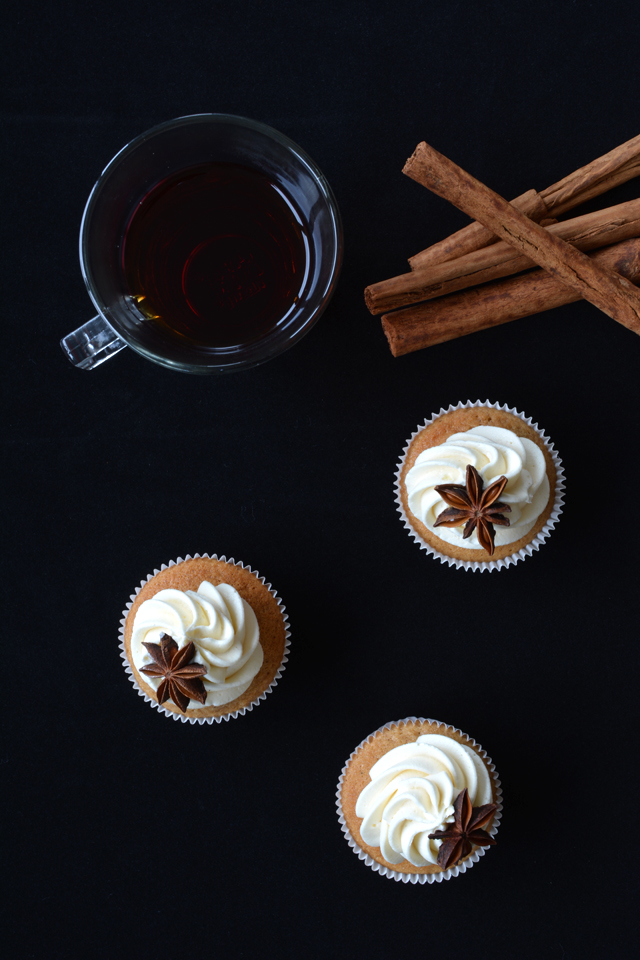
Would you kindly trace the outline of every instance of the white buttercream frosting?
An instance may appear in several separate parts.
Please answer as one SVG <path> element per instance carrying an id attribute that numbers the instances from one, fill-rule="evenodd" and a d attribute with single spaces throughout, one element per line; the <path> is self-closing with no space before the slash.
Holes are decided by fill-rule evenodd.
<path id="1" fill-rule="evenodd" d="M 192 700 L 188 709 L 201 709 L 207 706 L 219 706 L 234 700 L 247 690 L 263 663 L 263 651 L 259 641 L 259 627 L 254 611 L 232 586 L 224 583 L 215 586 L 204 580 L 196 592 L 171 589 L 162 590 L 140 605 L 134 619 L 131 642 L 131 655 L 137 671 L 153 662 L 142 643 L 159 643 L 163 634 L 171 635 L 180 649 L 192 640 L 196 650 L 192 663 L 202 663 L 208 672 L 202 677 L 207 694 L 205 705 Z M 144 675 L 144 681 L 156 690 L 162 679 Z"/>
<path id="2" fill-rule="evenodd" d="M 463 540 L 464 524 L 457 527 L 434 527 L 438 516 L 448 506 L 435 489 L 436 485 L 447 484 L 465 485 L 467 465 L 472 464 L 482 477 L 485 488 L 501 476 L 507 476 L 508 482 L 499 500 L 510 505 L 511 512 L 504 515 L 511 521 L 509 527 L 495 526 L 495 546 L 513 543 L 528 533 L 548 503 L 550 490 L 543 451 L 532 441 L 519 437 L 511 430 L 493 426 L 476 426 L 464 432 L 453 434 L 443 444 L 421 451 L 405 479 L 409 510 L 436 536 L 448 543 L 468 549 L 482 549 L 478 541 L 476 530 L 467 540 Z"/>
<path id="3" fill-rule="evenodd" d="M 359 834 L 367 845 L 379 847 L 384 860 L 393 865 L 406 860 L 418 867 L 436 863 L 441 840 L 429 840 L 429 834 L 442 829 L 454 820 L 453 802 L 466 786 L 473 807 L 493 802 L 489 772 L 478 754 L 469 747 L 441 734 L 426 734 L 418 737 L 416 741 L 393 748 L 372 766 L 370 773 L 371 781 L 359 795 L 355 809 L 356 816 L 363 819 Z"/>

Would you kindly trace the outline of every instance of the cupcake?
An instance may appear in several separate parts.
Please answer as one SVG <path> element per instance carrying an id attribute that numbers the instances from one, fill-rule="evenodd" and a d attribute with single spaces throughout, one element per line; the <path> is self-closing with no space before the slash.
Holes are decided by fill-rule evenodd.
<path id="1" fill-rule="evenodd" d="M 150 574 L 131 597 L 121 620 L 120 644 L 126 671 L 139 694 L 166 715 L 192 723 L 217 722 L 246 713 L 259 703 L 278 681 L 287 659 L 289 632 L 285 608 L 269 584 L 249 567 L 223 557 L 197 555 L 173 561 Z"/>
<path id="2" fill-rule="evenodd" d="M 412 717 L 380 727 L 355 749 L 343 770 L 338 784 L 337 801 L 339 819 L 348 842 L 358 857 L 374 870 L 392 879 L 415 883 L 441 882 L 466 871 L 494 844 L 502 808 L 500 783 L 493 764 L 481 747 L 460 730 L 433 720 Z"/>
<path id="3" fill-rule="evenodd" d="M 564 486 L 561 462 L 548 439 L 530 419 L 505 405 L 476 401 L 443 409 L 415 431 L 408 442 L 396 474 L 396 500 L 406 527 L 420 547 L 447 564 L 474 570 L 497 569 L 516 563 L 538 549 L 555 525 L 562 510 Z"/>

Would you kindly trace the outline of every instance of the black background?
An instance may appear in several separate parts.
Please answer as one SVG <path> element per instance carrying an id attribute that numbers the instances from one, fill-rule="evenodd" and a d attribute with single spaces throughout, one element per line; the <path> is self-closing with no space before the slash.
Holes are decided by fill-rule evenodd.
<path id="1" fill-rule="evenodd" d="M 4 902 L 14 957 L 214 956 L 363 957 L 625 958 L 635 940 L 637 751 L 637 496 L 640 339 L 584 302 L 576 304 L 393 360 L 378 323 L 363 307 L 363 286 L 406 270 L 406 258 L 467 222 L 462 215 L 400 173 L 405 160 L 423 138 L 507 197 L 546 186 L 640 132 L 639 14 L 637 2 L 406 2 L 132 3 L 13 4 L 4 22 L 2 101 L 6 172 L 2 180 L 4 573 L 4 705 L 9 893 Z M 126 350 L 92 373 L 72 368 L 57 341 L 93 314 L 77 263 L 77 236 L 85 200 L 104 165 L 129 139 L 160 121 L 199 111 L 250 116 L 278 128 L 311 154 L 334 187 L 345 225 L 345 261 L 336 296 L 314 331 L 290 352 L 258 369 L 218 379 L 171 373 Z M 525 563 L 488 575 L 454 570 L 428 558 L 410 539 L 396 514 L 392 477 L 406 438 L 433 411 L 468 398 L 505 402 L 533 417 L 555 443 L 567 471 L 567 507 L 551 539 Z M 275 585 L 290 614 L 293 647 L 282 681 L 256 710 L 229 723 L 192 727 L 159 715 L 134 692 L 122 669 L 116 638 L 121 611 L 138 582 L 161 563 L 199 550 L 242 559 Z M 409 886 L 380 877 L 353 856 L 340 831 L 334 808 L 335 783 L 351 750 L 378 725 L 414 714 L 460 726 L 488 750 L 503 781 L 505 809 L 498 845 L 467 874 L 436 886 Z M 637 180 L 591 207 L 637 196 Z"/>

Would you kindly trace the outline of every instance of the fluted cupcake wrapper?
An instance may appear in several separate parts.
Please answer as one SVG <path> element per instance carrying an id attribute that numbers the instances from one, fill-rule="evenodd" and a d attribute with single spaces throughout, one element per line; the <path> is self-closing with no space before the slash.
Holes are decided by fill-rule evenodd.
<path id="1" fill-rule="evenodd" d="M 197 553 L 173 560 L 150 573 L 131 596 L 125 608 L 120 624 L 119 637 L 120 655 L 124 663 L 125 670 L 136 691 L 149 703 L 160 712 L 176 720 L 200 724 L 227 721 L 247 713 L 260 703 L 277 684 L 287 663 L 290 644 L 290 631 L 285 607 L 275 591 L 269 583 L 248 565 L 223 556 L 205 553 Z M 127 616 L 141 589 L 161 571 L 189 560 L 201 558 L 215 560 L 243 569 L 254 575 L 265 586 L 276 602 L 282 616 L 285 633 L 283 657 L 273 678 L 265 690 L 260 693 L 253 701 L 242 707 L 217 716 L 207 717 L 189 716 L 169 710 L 152 698 L 139 686 L 126 654 L 124 633 Z"/>
<path id="2" fill-rule="evenodd" d="M 388 878 L 405 883 L 421 884 L 430 883 L 439 883 L 466 872 L 483 856 L 489 848 L 473 847 L 472 852 L 461 862 L 443 871 L 432 873 L 405 873 L 379 863 L 362 849 L 349 830 L 342 809 L 342 787 L 349 765 L 363 747 L 378 734 L 407 724 L 426 723 L 438 724 L 445 736 L 447 731 L 451 731 L 463 737 L 470 746 L 476 749 L 489 771 L 494 789 L 497 809 L 488 832 L 491 837 L 495 836 L 499 827 L 503 809 L 501 784 L 494 765 L 484 749 L 469 736 L 453 726 L 427 718 L 408 717 L 402 720 L 387 723 L 373 732 L 358 745 L 343 768 L 338 782 L 336 806 L 340 825 L 349 845 L 360 860 L 373 870 Z"/>
<path id="3" fill-rule="evenodd" d="M 406 443 L 395 476 L 395 497 L 399 511 L 405 526 L 416 543 L 429 554 L 442 562 L 454 567 L 475 571 L 491 571 L 506 568 L 531 555 L 544 543 L 557 523 L 563 508 L 565 486 L 562 462 L 550 440 L 532 419 L 513 408 L 488 401 L 477 401 L 473 402 L 469 401 L 444 408 L 416 428 Z M 409 448 L 415 437 L 426 427 L 445 414 L 461 409 L 468 409 L 478 407 L 488 407 L 515 415 L 534 429 L 544 444 L 554 464 L 556 472 L 556 481 L 553 510 L 544 526 L 532 540 L 519 550 L 499 560 L 479 561 L 457 559 L 437 550 L 420 536 L 413 527 L 408 517 L 402 502 L 401 489 L 401 475 Z"/>

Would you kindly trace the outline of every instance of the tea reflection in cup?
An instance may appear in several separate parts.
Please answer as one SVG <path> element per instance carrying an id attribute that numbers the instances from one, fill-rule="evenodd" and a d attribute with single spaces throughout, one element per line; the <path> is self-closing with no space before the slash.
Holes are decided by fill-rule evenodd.
<path id="1" fill-rule="evenodd" d="M 287 350 L 311 329 L 325 309 L 335 288 L 342 260 L 342 230 L 339 212 L 329 184 L 308 155 L 280 133 L 255 121 L 216 113 L 182 118 L 157 126 L 124 147 L 104 170 L 87 202 L 81 229 L 80 254 L 83 277 L 99 315 L 61 341 L 64 352 L 76 365 L 90 370 L 126 346 L 168 368 L 198 373 L 222 373 L 257 365 Z"/>

